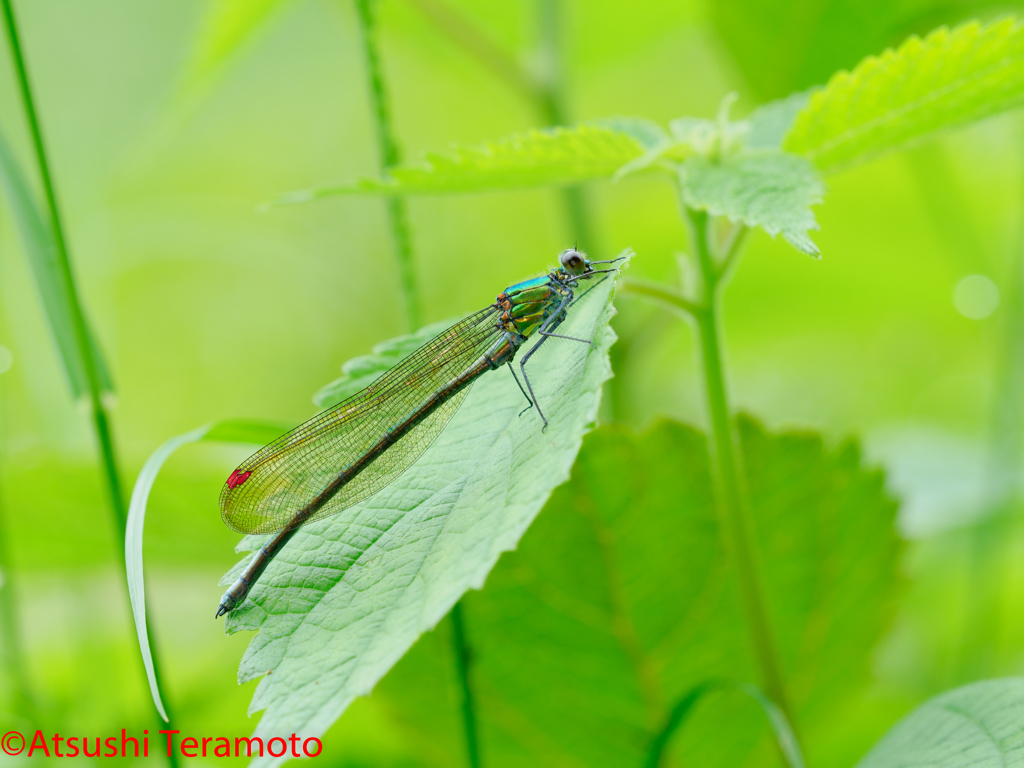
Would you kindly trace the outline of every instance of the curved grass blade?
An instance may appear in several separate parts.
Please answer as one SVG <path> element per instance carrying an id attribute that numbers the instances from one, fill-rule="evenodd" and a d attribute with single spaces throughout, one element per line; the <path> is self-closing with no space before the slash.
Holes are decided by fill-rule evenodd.
<path id="1" fill-rule="evenodd" d="M 720 679 L 711 679 L 695 685 L 682 696 L 673 707 L 665 725 L 652 741 L 647 760 L 645 764 L 646 768 L 658 768 L 665 750 L 672 737 L 685 722 L 696 706 L 707 694 L 717 691 L 734 690 L 743 693 L 752 699 L 763 711 L 788 768 L 805 768 L 805 762 L 798 742 L 791 726 L 783 711 L 758 687 L 752 684 Z"/>
<path id="2" fill-rule="evenodd" d="M 797 739 L 789 721 L 780 707 L 773 701 L 757 686 L 747 683 L 740 683 L 735 686 L 737 690 L 746 694 L 756 702 L 764 712 L 780 750 L 790 768 L 805 768 L 805 762 Z"/>
<path id="3" fill-rule="evenodd" d="M 672 737 L 685 721 L 699 701 L 709 692 L 724 685 L 722 680 L 709 680 L 698 684 L 689 689 L 673 706 L 665 724 L 652 741 L 645 764 L 645 768 L 657 768 L 661 764 L 662 756 Z"/>
<path id="4" fill-rule="evenodd" d="M 148 636 L 143 560 L 143 545 L 145 514 L 150 492 L 162 467 L 171 454 L 184 445 L 200 441 L 216 441 L 261 444 L 273 439 L 283 430 L 280 424 L 241 420 L 228 420 L 205 425 L 187 433 L 170 438 L 149 457 L 141 469 L 132 492 L 128 513 L 125 542 L 126 571 L 129 593 L 140 648 L 154 704 L 165 722 L 168 717 L 162 701 L 154 669 L 153 659 Z"/>

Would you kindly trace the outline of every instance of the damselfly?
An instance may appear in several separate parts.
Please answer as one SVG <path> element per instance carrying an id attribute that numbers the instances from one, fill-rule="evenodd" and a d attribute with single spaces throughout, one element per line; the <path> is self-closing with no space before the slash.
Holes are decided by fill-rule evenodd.
<path id="1" fill-rule="evenodd" d="M 409 468 L 447 425 L 478 376 L 507 364 L 528 404 L 521 414 L 535 408 L 546 430 L 547 423 L 526 371 L 526 362 L 552 336 L 593 345 L 591 341 L 555 333 L 575 300 L 579 281 L 617 271 L 593 267 L 622 260 L 590 261 L 574 247 L 560 254 L 560 265 L 548 274 L 512 285 L 498 295 L 494 303 L 456 323 L 381 376 L 368 387 L 285 434 L 250 457 L 229 476 L 219 498 L 224 524 L 236 531 L 251 534 L 278 533 L 260 549 L 237 580 L 222 597 L 216 616 L 224 615 L 240 603 L 274 557 L 302 525 L 333 515 L 377 493 Z M 521 382 L 510 365 L 520 347 L 535 334 L 541 338 L 520 360 Z"/>

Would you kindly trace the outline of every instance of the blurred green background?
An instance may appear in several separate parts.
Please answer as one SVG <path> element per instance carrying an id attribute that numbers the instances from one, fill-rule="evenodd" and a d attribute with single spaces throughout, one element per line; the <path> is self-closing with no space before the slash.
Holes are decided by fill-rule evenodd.
<path id="1" fill-rule="evenodd" d="M 296 422 L 312 414 L 311 393 L 336 376 L 339 364 L 406 329 L 383 207 L 379 199 L 338 199 L 257 213 L 258 206 L 285 191 L 376 172 L 377 159 L 354 10 L 350 1 L 260 2 L 272 10 L 240 43 L 208 36 L 218 2 L 135 3 L 115 0 L 35 0 L 16 7 L 82 293 L 119 392 L 113 419 L 128 485 L 147 456 L 168 437 L 222 417 L 252 417 Z M 822 259 L 815 262 L 757 231 L 725 299 L 728 358 L 734 403 L 772 427 L 808 426 L 832 440 L 859 435 L 870 460 L 887 469 L 889 490 L 901 500 L 900 531 L 907 539 L 897 617 L 872 658 L 876 721 L 850 731 L 850 764 L 896 717 L 927 696 L 963 681 L 1024 671 L 1024 630 L 1016 619 L 1024 605 L 1024 518 L 1017 502 L 1024 352 L 1019 284 L 1024 284 L 1024 115 L 1011 114 L 830 178 L 826 202 L 816 210 Z M 70 733 L 110 733 L 154 727 L 122 590 L 124 584 L 87 420 L 71 399 L 9 212 L 0 205 L 0 346 L 0 479 L 0 533 L 12 564 L 0 588 L 15 590 L 23 672 L 38 710 L 18 709 L 12 680 L 0 676 L 0 723 Z M 977 1 L 615 2 L 560 3 L 566 108 L 571 121 L 632 114 L 664 122 L 682 115 L 711 116 L 729 90 L 741 95 L 733 114 L 814 84 L 911 34 L 970 18 L 989 19 L 1013 7 Z M 216 505 L 219 485 L 247 450 L 198 445 L 171 458 L 152 495 L 146 538 L 152 621 L 170 699 L 183 732 L 246 735 L 252 686 L 236 687 L 235 670 L 248 636 L 225 637 L 212 613 L 238 537 L 221 525 Z M 480 307 L 505 285 L 544 269 L 574 239 L 557 192 L 533 191 L 410 200 L 417 269 L 428 323 Z M 543 124 L 536 108 L 457 44 L 412 0 L 379 3 L 382 50 L 398 137 L 409 157 L 457 141 L 490 139 Z M 704 425 L 691 328 L 663 310 L 623 296 L 616 324 L 621 340 L 604 416 L 641 428 L 661 414 Z M 605 259 L 628 245 L 637 251 L 630 275 L 671 282 L 686 241 L 670 187 L 653 179 L 631 178 L 586 189 L 594 240 L 579 247 Z M 325 738 L 325 758 L 338 765 L 418 765 L 417 748 L 395 721 L 386 695 L 359 701 Z M 457 14 L 527 68 L 537 66 L 541 3 L 444 0 Z M 0 126 L 28 169 L 33 165 L 5 40 L 0 58 Z"/>

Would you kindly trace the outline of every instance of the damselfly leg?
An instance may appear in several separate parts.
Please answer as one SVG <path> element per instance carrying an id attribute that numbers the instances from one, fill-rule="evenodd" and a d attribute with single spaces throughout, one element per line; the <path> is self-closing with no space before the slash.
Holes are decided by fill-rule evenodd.
<path id="1" fill-rule="evenodd" d="M 532 402 L 531 406 L 536 408 L 543 422 L 542 432 L 547 430 L 548 422 L 533 391 L 525 366 L 529 359 L 543 344 L 549 338 L 562 338 L 592 345 L 592 341 L 551 333 L 549 329 L 557 327 L 564 319 L 563 312 L 572 302 L 572 297 L 568 295 L 559 305 L 555 312 L 540 326 L 537 333 L 543 338 L 526 353 L 520 363 L 521 372 Z M 530 410 L 529 406 L 520 415 Z"/>
<path id="2" fill-rule="evenodd" d="M 524 392 L 530 405 L 520 413 L 520 417 L 535 406 L 543 422 L 542 432 L 546 430 L 548 423 L 546 418 L 533 391 L 525 366 L 530 358 L 548 338 L 560 338 L 587 344 L 596 349 L 594 341 L 550 332 L 555 328 L 565 319 L 564 313 L 567 308 L 574 305 L 577 301 L 606 279 L 611 274 L 617 273 L 619 269 L 609 269 L 605 270 L 593 270 L 587 275 L 602 274 L 606 275 L 575 298 L 571 296 L 562 301 L 556 309 L 537 331 L 541 338 L 524 356 L 520 362 L 520 369 L 527 389 L 528 395 Z M 624 260 L 625 256 L 612 260 L 589 262 L 589 264 L 609 264 Z"/>
<path id="3" fill-rule="evenodd" d="M 523 395 L 527 400 L 528 406 L 519 413 L 519 418 L 534 406 L 534 402 L 527 393 L 520 382 L 518 377 L 515 375 L 514 370 L 509 364 L 508 369 L 512 375 L 516 383 Z"/>

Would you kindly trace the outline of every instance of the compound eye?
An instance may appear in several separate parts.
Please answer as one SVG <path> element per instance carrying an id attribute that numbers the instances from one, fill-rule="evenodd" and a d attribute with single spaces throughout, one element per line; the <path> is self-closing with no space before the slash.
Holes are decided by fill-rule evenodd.
<path id="1" fill-rule="evenodd" d="M 575 248 L 564 250 L 560 256 L 560 263 L 565 270 L 573 274 L 579 274 L 586 270 L 586 261 L 584 255 Z"/>

